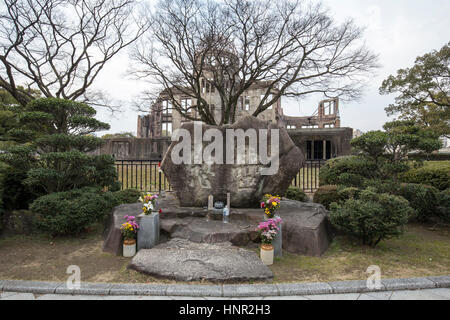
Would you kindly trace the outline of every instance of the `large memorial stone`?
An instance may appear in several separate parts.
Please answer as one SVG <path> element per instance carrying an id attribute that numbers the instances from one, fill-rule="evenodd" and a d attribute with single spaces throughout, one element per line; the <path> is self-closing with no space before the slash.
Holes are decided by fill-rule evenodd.
<path id="1" fill-rule="evenodd" d="M 211 193 L 216 201 L 227 202 L 227 193 L 231 194 L 231 208 L 255 207 L 265 193 L 283 193 L 289 186 L 297 173 L 304 163 L 304 155 L 293 142 L 284 128 L 279 128 L 275 124 L 260 120 L 249 115 L 232 125 L 219 126 L 199 125 L 192 122 L 183 124 L 181 128 L 190 134 L 190 162 L 178 164 L 174 163 L 172 153 L 180 155 L 180 144 L 184 138 L 180 138 L 180 142 L 174 141 L 171 145 L 162 162 L 162 168 L 183 207 L 204 207 L 208 202 L 208 197 Z M 207 150 L 211 150 L 211 142 L 202 139 L 206 131 L 211 129 L 220 134 L 223 140 L 222 148 L 223 158 L 221 162 L 207 163 L 203 157 Z M 250 146 L 249 137 L 245 138 L 245 143 L 239 142 L 229 143 L 235 139 L 227 140 L 227 135 L 240 132 L 255 132 L 257 147 Z M 238 163 L 238 148 L 243 145 L 246 153 L 246 160 L 244 164 Z M 266 166 L 260 162 L 261 156 L 268 155 L 271 160 Z M 264 175 L 261 170 L 273 167 L 277 169 L 270 175 Z M 227 163 L 227 157 L 234 156 L 234 164 Z M 220 150 L 215 149 L 211 154 L 216 157 Z M 272 135 L 275 140 L 278 128 L 278 141 L 272 141 Z M 257 159 L 256 163 L 248 159 Z M 278 158 L 278 167 L 275 163 Z M 261 138 L 265 134 L 266 139 Z M 198 162 L 199 156 L 202 161 Z"/>

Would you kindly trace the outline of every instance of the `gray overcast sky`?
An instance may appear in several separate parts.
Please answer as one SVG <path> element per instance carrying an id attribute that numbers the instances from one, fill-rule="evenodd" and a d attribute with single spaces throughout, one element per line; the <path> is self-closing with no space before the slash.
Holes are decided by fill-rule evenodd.
<path id="1" fill-rule="evenodd" d="M 383 124 L 388 120 L 384 108 L 393 101 L 394 96 L 380 96 L 377 91 L 383 80 L 401 68 L 412 66 L 416 57 L 441 47 L 450 40 L 450 0 L 323 0 L 324 4 L 329 7 L 331 15 L 339 21 L 348 18 L 354 18 L 358 26 L 366 27 L 365 38 L 369 47 L 379 55 L 380 68 L 367 88 L 362 100 L 357 102 L 353 101 L 341 103 L 341 118 L 342 126 L 355 128 L 365 131 L 381 129 Z M 131 100 L 143 90 L 147 84 L 127 79 L 127 69 L 128 65 L 127 52 L 115 58 L 105 69 L 98 79 L 95 87 L 108 93 L 111 97 L 123 101 L 123 112 L 112 117 L 108 112 L 102 111 L 98 113 L 98 118 L 111 124 L 111 133 L 130 131 L 136 133 L 137 117 L 138 113 L 130 106 Z M 311 115 L 322 97 L 315 96 L 299 102 L 295 101 L 281 100 L 285 115 Z"/>

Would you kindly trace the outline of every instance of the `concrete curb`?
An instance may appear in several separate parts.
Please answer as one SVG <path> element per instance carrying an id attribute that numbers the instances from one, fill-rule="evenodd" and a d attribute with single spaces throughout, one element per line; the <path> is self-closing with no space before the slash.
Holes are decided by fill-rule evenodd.
<path id="1" fill-rule="evenodd" d="M 414 290 L 436 288 L 450 288 L 450 276 L 435 276 L 419 278 L 399 279 L 383 279 L 381 289 L 368 289 L 364 280 L 332 282 L 328 283 L 302 283 L 239 285 L 207 285 L 131 284 L 82 283 L 80 289 L 68 289 L 65 283 L 57 282 L 28 281 L 16 280 L 0 280 L 0 291 L 13 292 L 22 292 L 38 294 L 65 294 L 88 295 L 124 295 L 157 296 L 210 297 L 240 297 L 285 296 L 315 295 L 345 293 L 361 293 L 385 291 Z"/>

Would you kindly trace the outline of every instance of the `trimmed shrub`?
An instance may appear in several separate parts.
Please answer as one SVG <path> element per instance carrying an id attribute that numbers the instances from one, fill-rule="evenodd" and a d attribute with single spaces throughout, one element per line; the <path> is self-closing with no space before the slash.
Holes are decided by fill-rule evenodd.
<path id="1" fill-rule="evenodd" d="M 438 213 L 439 217 L 443 219 L 444 221 L 449 222 L 450 220 L 450 189 L 447 189 L 440 192 L 439 191 L 438 198 Z"/>
<path id="2" fill-rule="evenodd" d="M 331 210 L 330 219 L 331 223 L 338 229 L 348 234 L 356 237 L 362 240 L 363 244 L 372 246 L 376 246 L 381 240 L 400 235 L 404 232 L 404 227 L 413 211 L 406 199 L 388 194 L 378 194 L 374 188 L 369 188 L 361 192 L 359 199 L 349 199 L 342 204 L 334 203 L 330 206 Z"/>
<path id="3" fill-rule="evenodd" d="M 445 190 L 450 188 L 450 167 L 436 168 L 432 168 L 422 167 L 424 168 L 412 169 L 400 175 L 400 179 L 402 182 L 409 183 L 429 185 L 434 187 L 440 190 Z"/>
<path id="4" fill-rule="evenodd" d="M 55 193 L 40 197 L 31 204 L 30 209 L 33 213 L 37 215 L 37 227 L 41 230 L 54 236 L 65 235 L 74 235 L 79 234 L 85 230 L 91 224 L 97 222 L 102 221 L 105 217 L 115 205 L 116 199 L 110 192 L 101 192 L 97 189 L 93 188 L 84 188 L 65 192 Z"/>
<path id="5" fill-rule="evenodd" d="M 394 180 L 368 179 L 364 181 L 364 189 L 371 187 L 377 190 L 377 192 L 382 193 L 397 194 L 399 190 L 401 184 L 397 181 Z"/>
<path id="6" fill-rule="evenodd" d="M 307 202 L 308 201 L 308 197 L 307 196 L 303 190 L 299 188 L 290 186 L 286 192 L 285 197 L 291 200 L 295 200 L 303 202 Z"/>
<path id="7" fill-rule="evenodd" d="M 126 190 L 117 191 L 113 193 L 113 195 L 117 200 L 117 204 L 129 204 L 138 202 L 139 197 L 141 196 L 141 192 L 135 189 L 124 189 Z"/>
<path id="8" fill-rule="evenodd" d="M 315 193 L 313 199 L 314 202 L 317 203 L 324 205 L 329 211 L 330 208 L 330 204 L 334 202 L 338 202 L 340 200 L 340 196 L 338 192 L 338 187 L 335 185 L 324 185 L 319 188 Z"/>
<path id="9" fill-rule="evenodd" d="M 344 157 L 340 157 L 327 161 L 324 166 L 321 167 L 319 175 L 321 185 L 342 185 L 350 187 L 360 187 L 363 185 L 364 179 L 372 179 L 377 177 L 378 173 L 376 162 L 363 157 L 353 156 L 346 156 Z"/>
<path id="10" fill-rule="evenodd" d="M 346 188 L 345 188 L 338 190 L 338 194 L 341 201 L 344 201 L 350 199 L 358 199 L 361 192 L 361 190 L 355 187 L 348 187 Z"/>
<path id="11" fill-rule="evenodd" d="M 434 187 L 418 184 L 401 184 L 398 194 L 409 201 L 411 207 L 417 212 L 416 219 L 421 222 L 425 222 L 429 220 L 429 218 L 436 215 L 438 206 L 439 204 L 438 199 L 438 195 L 439 191 Z"/>

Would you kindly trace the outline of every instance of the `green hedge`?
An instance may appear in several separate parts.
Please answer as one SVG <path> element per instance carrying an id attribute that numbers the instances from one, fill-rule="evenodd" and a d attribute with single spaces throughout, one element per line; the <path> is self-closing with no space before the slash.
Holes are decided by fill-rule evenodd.
<path id="1" fill-rule="evenodd" d="M 338 192 L 338 187 L 335 185 L 326 185 L 322 186 L 314 193 L 313 202 L 321 204 L 326 207 L 324 208 L 330 209 L 330 204 L 334 202 L 339 202 L 340 198 L 340 196 Z"/>
<path id="2" fill-rule="evenodd" d="M 295 200 L 303 202 L 307 202 L 308 201 L 308 197 L 307 196 L 303 190 L 299 188 L 290 186 L 292 187 L 289 187 L 285 194 L 285 197 L 291 200 Z"/>
<path id="3" fill-rule="evenodd" d="M 340 157 L 327 161 L 324 166 L 321 167 L 319 175 L 320 183 L 322 185 L 341 185 L 351 187 L 362 187 L 365 179 L 372 179 L 377 178 L 378 174 L 377 166 L 374 161 L 361 157 L 355 156 L 346 156 L 344 157 Z"/>
<path id="4" fill-rule="evenodd" d="M 391 237 L 397 236 L 404 232 L 404 228 L 413 212 L 412 208 L 408 205 L 408 201 L 403 198 L 387 194 L 381 194 L 371 187 L 361 192 L 358 199 L 351 198 L 341 204 L 335 203 L 331 204 L 330 222 L 339 230 L 356 237 L 362 240 L 363 244 L 375 246 L 382 240 Z"/>
<path id="5" fill-rule="evenodd" d="M 397 181 L 390 179 L 383 180 L 381 179 L 366 179 L 364 182 L 364 189 L 371 187 L 377 190 L 377 192 L 381 193 L 398 194 L 399 189 L 401 183 Z"/>
<path id="6" fill-rule="evenodd" d="M 438 195 L 438 211 L 439 217 L 441 217 L 444 221 L 449 222 L 450 222 L 450 189 L 448 189 L 441 191 Z"/>
<path id="7" fill-rule="evenodd" d="M 445 190 L 450 188 L 450 167 L 434 168 L 424 167 L 422 168 L 412 169 L 400 175 L 400 179 L 402 182 L 429 185 L 434 187 L 440 190 Z"/>
<path id="8" fill-rule="evenodd" d="M 430 186 L 418 184 L 401 184 L 398 194 L 404 198 L 409 201 L 410 206 L 416 211 L 416 219 L 421 222 L 425 222 L 429 220 L 431 216 L 436 216 L 439 203 L 438 200 L 438 195 L 439 191 L 435 188 Z"/>
<path id="9" fill-rule="evenodd" d="M 113 195 L 117 200 L 117 204 L 129 204 L 138 202 L 139 197 L 141 196 L 141 192 L 135 189 L 124 189 L 126 190 L 117 191 L 113 193 Z"/>
<path id="10" fill-rule="evenodd" d="M 116 204 L 117 200 L 111 192 L 101 192 L 97 189 L 93 188 L 84 188 L 65 192 L 55 193 L 40 197 L 31 204 L 30 209 L 33 213 L 37 215 L 37 227 L 41 230 L 54 236 L 63 235 L 74 235 L 79 234 L 85 230 L 88 226 L 96 222 L 102 221 Z"/>

